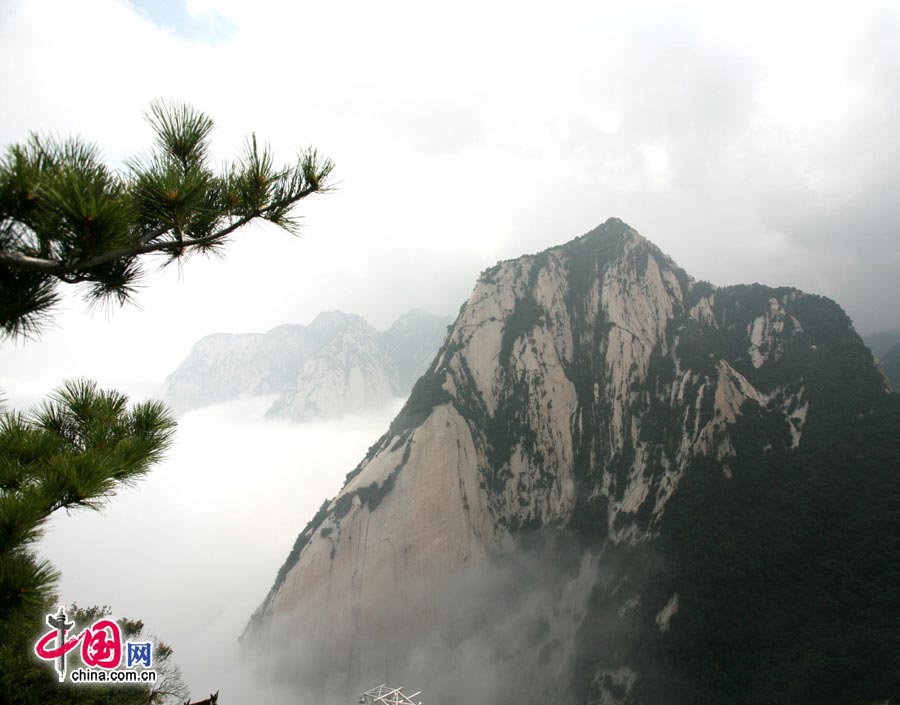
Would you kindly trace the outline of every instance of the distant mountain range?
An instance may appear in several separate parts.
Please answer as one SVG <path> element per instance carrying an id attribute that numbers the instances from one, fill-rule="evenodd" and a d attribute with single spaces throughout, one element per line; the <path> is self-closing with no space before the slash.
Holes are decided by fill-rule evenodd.
<path id="1" fill-rule="evenodd" d="M 863 340 L 877 358 L 881 360 L 890 349 L 900 344 L 900 330 L 887 330 L 864 336 Z"/>
<path id="2" fill-rule="evenodd" d="M 231 400 L 261 395 L 278 394 L 266 415 L 300 421 L 318 418 L 330 418 L 375 407 L 392 398 L 407 396 L 413 383 L 425 370 L 444 338 L 452 318 L 433 315 L 420 310 L 411 310 L 397 319 L 387 331 L 379 332 L 360 316 L 334 311 L 320 313 L 310 325 L 281 325 L 263 334 L 211 334 L 197 342 L 187 357 L 165 381 L 164 399 L 176 413 Z"/>
<path id="3" fill-rule="evenodd" d="M 880 361 L 881 366 L 889 380 L 895 392 L 900 392 L 900 344 L 897 344 L 887 351 Z"/>
<path id="4" fill-rule="evenodd" d="M 864 341 L 870 349 L 890 382 L 895 392 L 900 392 L 900 330 L 892 330 L 877 333 L 864 337 Z"/>

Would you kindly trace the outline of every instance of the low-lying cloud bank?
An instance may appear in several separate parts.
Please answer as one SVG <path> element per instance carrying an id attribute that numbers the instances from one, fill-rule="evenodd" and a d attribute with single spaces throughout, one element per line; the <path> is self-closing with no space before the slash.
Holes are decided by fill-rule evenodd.
<path id="1" fill-rule="evenodd" d="M 603 702 L 604 689 L 629 689 L 635 675 L 628 664 L 635 647 L 635 613 L 645 581 L 634 570 L 634 557 L 627 551 L 615 553 L 603 543 L 562 529 L 522 534 L 511 549 L 485 559 L 474 559 L 444 578 L 425 577 L 405 579 L 395 592 L 378 592 L 376 588 L 361 589 L 346 605 L 349 620 L 325 624 L 318 613 L 299 611 L 277 614 L 242 644 L 246 683 L 256 683 L 258 701 L 278 705 L 293 703 L 337 703 L 384 682 L 422 695 L 414 699 L 432 705 L 514 705 L 539 702 L 570 703 Z M 645 654 L 641 667 L 656 668 L 656 663 Z M 645 559 L 650 553 L 645 547 L 640 552 Z"/>
<path id="2" fill-rule="evenodd" d="M 121 493 L 100 513 L 88 511 L 53 515 L 48 532 L 36 550 L 62 572 L 59 595 L 67 603 L 110 605 L 115 615 L 144 619 L 147 627 L 175 649 L 175 656 L 194 697 L 220 689 L 232 703 L 253 701 L 254 685 L 239 675 L 238 638 L 255 606 L 263 599 L 297 535 L 325 498 L 337 493 L 345 477 L 384 430 L 403 403 L 401 399 L 370 413 L 331 421 L 291 424 L 262 418 L 272 398 L 260 397 L 204 408 L 185 415 L 179 422 L 177 440 L 167 459 L 135 488 Z"/>

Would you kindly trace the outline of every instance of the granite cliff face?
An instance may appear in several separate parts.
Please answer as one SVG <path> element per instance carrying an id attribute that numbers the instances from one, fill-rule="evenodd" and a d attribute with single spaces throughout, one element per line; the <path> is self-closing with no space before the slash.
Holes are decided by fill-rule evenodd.
<path id="1" fill-rule="evenodd" d="M 430 685 L 443 702 L 460 702 L 421 655 L 431 653 L 466 679 L 467 624 L 491 646 L 491 673 L 509 673 L 508 686 L 465 702 L 656 703 L 708 698 L 729 703 L 736 685 L 769 675 L 770 661 L 732 664 L 727 653 L 711 668 L 707 651 L 732 648 L 741 638 L 760 647 L 771 628 L 783 642 L 791 619 L 781 613 L 782 578 L 793 586 L 793 570 L 840 582 L 824 558 L 788 560 L 784 576 L 758 573 L 815 548 L 822 535 L 802 487 L 839 474 L 838 487 L 823 489 L 840 522 L 881 521 L 883 505 L 866 491 L 838 500 L 850 477 L 871 471 L 883 493 L 899 501 L 900 448 L 890 432 L 900 430 L 898 407 L 844 313 L 833 302 L 792 289 L 756 285 L 719 288 L 695 280 L 621 220 L 612 219 L 586 235 L 544 252 L 500 263 L 483 273 L 436 356 L 389 429 L 303 531 L 244 637 L 318 635 L 316 674 L 351 687 L 383 672 L 386 654 Z M 854 450 L 835 445 L 835 423 L 856 443 L 879 448 L 875 471 Z M 794 533 L 780 549 L 768 531 L 779 522 Z M 493 604 L 478 620 L 459 604 Z M 440 649 L 421 635 L 441 632 Z M 839 657 L 829 651 L 822 659 L 833 668 Z M 490 575 L 474 587 L 467 575 Z"/>
<path id="2" fill-rule="evenodd" d="M 394 397 L 407 396 L 414 380 L 423 372 L 445 335 L 450 319 L 414 310 L 402 316 L 385 332 L 378 332 L 361 317 L 336 311 L 320 313 L 310 325 L 282 325 L 264 334 L 214 334 L 201 339 L 166 382 L 165 400 L 178 414 L 207 405 L 249 396 L 279 394 L 266 414 L 300 421 L 315 418 L 330 418 L 375 407 Z"/>

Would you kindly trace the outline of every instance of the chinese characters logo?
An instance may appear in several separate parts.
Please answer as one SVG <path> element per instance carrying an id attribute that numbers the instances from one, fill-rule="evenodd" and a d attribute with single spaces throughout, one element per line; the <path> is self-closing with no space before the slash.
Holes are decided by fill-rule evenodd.
<path id="1" fill-rule="evenodd" d="M 74 629 L 75 623 L 67 621 L 65 610 L 61 607 L 56 615 L 48 614 L 46 620 L 51 629 L 39 639 L 34 648 L 36 655 L 43 660 L 53 661 L 61 683 L 66 678 L 66 655 L 80 644 L 80 656 L 85 666 L 110 670 L 118 668 L 122 662 L 123 650 L 121 629 L 117 623 L 108 619 L 99 619 L 73 636 L 67 638 L 67 634 Z M 127 667 L 139 664 L 147 668 L 151 667 L 152 657 L 152 642 L 126 642 Z"/>

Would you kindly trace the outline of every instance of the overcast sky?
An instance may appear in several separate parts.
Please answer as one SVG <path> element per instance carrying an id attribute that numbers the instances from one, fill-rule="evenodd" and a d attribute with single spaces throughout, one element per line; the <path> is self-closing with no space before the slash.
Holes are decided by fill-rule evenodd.
<path id="1" fill-rule="evenodd" d="M 759 282 L 795 286 L 838 299 L 863 333 L 900 326 L 900 129 L 900 21 L 896 3 L 662 3 L 304 2 L 244 1 L 4 0 L 0 5 L 0 71 L 4 105 L 0 139 L 5 144 L 24 139 L 30 130 L 80 134 L 100 144 L 114 165 L 150 144 L 151 135 L 140 114 L 155 97 L 187 100 L 216 118 L 216 154 L 232 156 L 252 129 L 288 161 L 301 146 L 314 145 L 336 161 L 337 192 L 304 201 L 305 233 L 300 241 L 272 229 L 243 231 L 224 261 L 197 261 L 148 277 L 140 308 L 87 315 L 79 298 L 68 299 L 55 330 L 36 343 L 0 346 L 0 371 L 12 399 L 31 397 L 59 377 L 86 374 L 117 384 L 156 384 L 176 366 L 199 336 L 214 331 L 262 331 L 284 322 L 307 323 L 323 308 L 359 313 L 381 328 L 412 306 L 454 315 L 481 270 L 496 261 L 567 241 L 614 215 L 628 221 L 696 277 L 720 284 Z"/>

